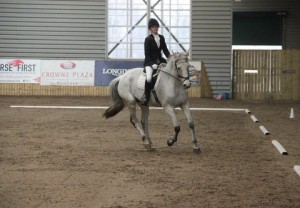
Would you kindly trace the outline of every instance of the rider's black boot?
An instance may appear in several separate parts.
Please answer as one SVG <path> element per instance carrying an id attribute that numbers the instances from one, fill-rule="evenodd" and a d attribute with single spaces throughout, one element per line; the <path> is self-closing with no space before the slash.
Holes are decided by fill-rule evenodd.
<path id="1" fill-rule="evenodd" d="M 147 106 L 148 102 L 150 98 L 151 84 L 152 83 L 148 83 L 146 79 L 145 84 L 145 89 L 144 94 L 141 100 L 141 104 L 145 106 Z"/>

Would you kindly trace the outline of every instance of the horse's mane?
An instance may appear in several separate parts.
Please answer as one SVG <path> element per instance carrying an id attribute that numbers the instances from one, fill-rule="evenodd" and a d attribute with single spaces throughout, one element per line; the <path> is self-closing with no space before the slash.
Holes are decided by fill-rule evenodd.
<path id="1" fill-rule="evenodd" d="M 170 55 L 169 60 L 177 61 L 182 60 L 187 61 L 188 59 L 188 53 L 182 52 L 183 53 L 177 52 L 174 53 L 174 52 Z"/>
<path id="2" fill-rule="evenodd" d="M 172 54 L 169 57 L 167 61 L 168 62 L 166 63 L 161 63 L 158 67 L 158 71 L 156 75 L 157 76 L 161 70 L 167 66 L 167 63 L 169 63 L 171 61 L 177 62 L 178 61 L 188 62 L 188 56 L 189 56 L 188 52 L 175 52 L 175 54 L 172 50 Z"/>

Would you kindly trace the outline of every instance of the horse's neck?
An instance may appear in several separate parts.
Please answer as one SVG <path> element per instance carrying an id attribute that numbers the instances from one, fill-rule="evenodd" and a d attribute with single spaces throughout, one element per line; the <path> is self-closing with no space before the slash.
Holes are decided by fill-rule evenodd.
<path id="1" fill-rule="evenodd" d="M 162 69 L 162 72 L 160 72 L 159 84 L 160 91 L 165 91 L 165 93 L 172 94 L 172 91 L 175 92 L 178 84 L 178 76 L 175 68 L 176 66 L 175 61 L 171 60 L 170 60 L 165 67 L 165 68 Z"/>
<path id="2" fill-rule="evenodd" d="M 177 70 L 174 70 L 176 63 L 175 65 L 175 61 L 171 60 L 167 63 L 167 64 L 164 70 L 165 70 L 165 72 L 174 76 L 176 75 L 175 72 Z"/>

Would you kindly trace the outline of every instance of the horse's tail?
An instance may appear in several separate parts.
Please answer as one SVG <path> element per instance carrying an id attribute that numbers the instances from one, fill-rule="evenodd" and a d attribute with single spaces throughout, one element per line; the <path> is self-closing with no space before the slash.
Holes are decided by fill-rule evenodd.
<path id="1" fill-rule="evenodd" d="M 119 78 L 115 78 L 117 79 L 112 80 L 109 87 L 110 88 L 110 92 L 113 103 L 108 109 L 104 112 L 103 117 L 108 118 L 112 117 L 119 113 L 124 107 L 124 103 L 118 92 L 118 90 Z"/>

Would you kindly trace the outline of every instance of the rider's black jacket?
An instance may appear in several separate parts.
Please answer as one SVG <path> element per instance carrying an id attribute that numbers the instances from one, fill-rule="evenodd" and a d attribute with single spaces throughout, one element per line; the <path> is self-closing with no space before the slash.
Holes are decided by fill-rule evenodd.
<path id="1" fill-rule="evenodd" d="M 145 38 L 144 45 L 144 54 L 145 52 L 144 66 L 153 66 L 151 65 L 155 64 L 159 65 L 161 63 L 166 63 L 166 61 L 162 56 L 161 52 L 162 50 L 167 58 L 170 56 L 170 53 L 166 45 L 164 36 L 163 35 L 159 35 L 160 39 L 160 47 L 158 47 L 155 40 L 153 35 L 152 34 Z"/>

